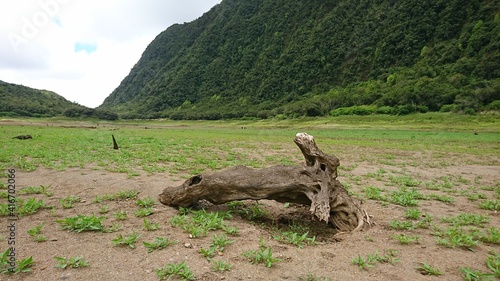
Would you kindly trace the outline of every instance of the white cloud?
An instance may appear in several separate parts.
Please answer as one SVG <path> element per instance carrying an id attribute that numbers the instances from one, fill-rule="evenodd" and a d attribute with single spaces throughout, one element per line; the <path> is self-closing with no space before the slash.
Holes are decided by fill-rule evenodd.
<path id="1" fill-rule="evenodd" d="M 149 43 L 162 31 L 174 23 L 188 22 L 197 18 L 222 0 L 185 0 L 181 1 L 167 0 L 109 0 L 105 1 L 95 0 L 29 0 L 17 1 L 0 1 L 0 80 L 11 83 L 22 84 L 26 86 L 54 91 L 68 99 L 90 107 L 97 107 L 115 89 L 137 61 Z M 75 51 L 75 44 L 95 46 L 95 50 L 87 51 Z"/>

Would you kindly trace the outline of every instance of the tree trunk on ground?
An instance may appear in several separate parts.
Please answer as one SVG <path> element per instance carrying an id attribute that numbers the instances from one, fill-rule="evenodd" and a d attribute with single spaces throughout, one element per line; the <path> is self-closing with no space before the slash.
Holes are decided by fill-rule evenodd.
<path id="1" fill-rule="evenodd" d="M 176 187 L 166 187 L 159 196 L 159 201 L 165 205 L 177 207 L 186 207 L 191 206 L 203 199 L 215 204 L 221 204 L 232 201 L 250 199 L 258 200 L 263 199 L 302 204 L 310 206 L 310 212 L 321 221 L 330 222 L 342 232 L 361 230 L 366 226 L 371 224 L 369 216 L 360 206 L 359 202 L 348 195 L 347 191 L 337 179 L 337 169 L 340 160 L 336 157 L 324 154 L 317 146 L 313 137 L 305 133 L 298 133 L 294 140 L 302 152 L 305 158 L 306 166 L 277 166 L 261 169 L 255 169 L 239 166 L 209 175 L 197 175 L 190 178 L 181 185 Z"/>

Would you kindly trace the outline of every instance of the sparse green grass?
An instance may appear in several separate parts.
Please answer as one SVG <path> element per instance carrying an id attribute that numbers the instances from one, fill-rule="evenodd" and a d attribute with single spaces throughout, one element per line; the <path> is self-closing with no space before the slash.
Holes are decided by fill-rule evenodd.
<path id="1" fill-rule="evenodd" d="M 394 265 L 395 263 L 399 262 L 399 258 L 397 256 L 399 251 L 395 250 L 385 250 L 383 256 L 382 254 L 381 256 L 377 250 L 375 254 L 370 254 L 365 257 L 367 258 L 365 258 L 360 255 L 357 256 L 351 260 L 352 265 L 356 265 L 362 270 L 366 270 L 369 268 L 374 267 L 376 262 L 383 263 L 390 263 Z"/>
<path id="2" fill-rule="evenodd" d="M 134 231 L 134 232 L 125 236 L 124 236 L 121 234 L 120 234 L 112 240 L 113 245 L 116 246 L 128 246 L 133 249 L 135 248 L 135 244 L 137 241 L 141 236 L 141 234 L 139 234 Z"/>
<path id="3" fill-rule="evenodd" d="M 16 266 L 12 267 L 10 263 L 10 259 L 9 254 L 11 253 L 9 248 L 3 252 L 0 252 L 0 273 L 13 274 L 32 272 L 32 268 L 31 268 L 35 262 L 32 256 L 22 259 L 20 259 L 16 260 Z"/>
<path id="4" fill-rule="evenodd" d="M 242 253 L 242 256 L 248 259 L 252 264 L 256 264 L 261 263 L 265 265 L 265 266 L 269 268 L 275 263 L 282 261 L 281 259 L 274 257 L 272 251 L 271 247 L 267 246 L 262 238 L 260 239 L 259 248 L 257 248 L 259 249 L 246 251 Z"/>
<path id="5" fill-rule="evenodd" d="M 169 263 L 164 267 L 159 268 L 155 269 L 155 271 L 160 281 L 161 280 L 170 280 L 170 277 L 175 276 L 181 279 L 182 280 L 195 280 L 195 277 L 189 268 L 187 264 L 183 261 L 183 262 L 177 264 L 171 263 Z"/>
<path id="6" fill-rule="evenodd" d="M 122 210 L 119 211 L 114 214 L 114 217 L 118 220 L 126 220 L 128 217 L 128 215 L 126 211 Z"/>
<path id="7" fill-rule="evenodd" d="M 429 275 L 438 276 L 444 274 L 437 268 L 433 267 L 428 264 L 424 262 L 416 269 L 418 270 L 424 275 Z"/>
<path id="8" fill-rule="evenodd" d="M 47 239 L 45 235 L 41 234 L 41 230 L 45 225 L 45 223 L 43 222 L 38 225 L 32 228 L 27 231 L 28 235 L 32 236 L 34 241 L 37 242 L 45 242 Z"/>
<path id="9" fill-rule="evenodd" d="M 427 197 L 430 199 L 431 199 L 446 203 L 447 204 L 451 204 L 456 200 L 453 197 L 445 195 L 433 194 L 431 194 Z"/>
<path id="10" fill-rule="evenodd" d="M 392 235 L 391 237 L 399 242 L 399 243 L 404 245 L 415 244 L 419 243 L 420 237 L 421 236 L 415 235 L 411 236 L 404 234 L 399 234 L 397 235 Z"/>
<path id="11" fill-rule="evenodd" d="M 464 226 L 468 225 L 479 226 L 483 227 L 484 226 L 491 220 L 488 216 L 484 216 L 479 214 L 461 213 L 459 215 L 447 217 L 443 217 L 442 216 L 441 221 L 452 224 L 455 226 Z"/>
<path id="12" fill-rule="evenodd" d="M 371 186 L 366 186 L 362 188 L 362 191 L 368 199 L 375 200 L 384 200 L 384 197 L 382 193 L 386 189 L 377 187 Z"/>
<path id="13" fill-rule="evenodd" d="M 142 218 L 148 216 L 150 216 L 153 212 L 153 208 L 151 207 L 141 207 L 135 212 L 134 213 L 136 217 Z"/>
<path id="14" fill-rule="evenodd" d="M 417 220 L 422 217 L 422 212 L 419 210 L 415 208 L 411 208 L 407 210 L 404 215 L 406 219 Z"/>
<path id="15" fill-rule="evenodd" d="M 416 225 L 412 224 L 414 223 L 410 221 L 406 221 L 402 222 L 397 220 L 391 220 L 389 224 L 390 228 L 394 230 L 411 230 L 416 228 Z"/>
<path id="16" fill-rule="evenodd" d="M 85 231 L 92 231 L 105 232 L 106 230 L 102 223 L 105 219 L 105 217 L 88 216 L 82 215 L 78 215 L 74 217 L 67 217 L 63 220 L 56 220 L 62 227 L 62 229 L 67 229 L 79 233 Z"/>
<path id="17" fill-rule="evenodd" d="M 51 186 L 47 186 L 41 185 L 39 186 L 35 186 L 25 187 L 19 190 L 19 193 L 22 194 L 43 194 L 49 197 L 53 196 L 53 192 L 51 192 L 48 190 L 52 187 Z"/>
<path id="18" fill-rule="evenodd" d="M 214 271 L 220 271 L 218 272 L 229 271 L 232 267 L 232 265 L 224 261 L 220 260 L 213 260 L 212 258 L 211 263 L 212 263 L 211 270 Z"/>
<path id="19" fill-rule="evenodd" d="M 467 267 L 461 267 L 462 277 L 465 279 L 463 280 L 472 281 L 493 280 L 494 278 L 499 279 L 500 277 L 500 255 L 494 252 L 490 252 L 485 261 L 486 265 L 491 272 L 485 272 Z"/>
<path id="20" fill-rule="evenodd" d="M 201 248 L 200 251 L 201 254 L 208 259 L 212 258 L 215 254 L 223 252 L 226 246 L 231 245 L 235 241 L 230 239 L 224 234 L 219 235 L 214 235 L 211 242 L 209 247 L 207 248 Z"/>
<path id="21" fill-rule="evenodd" d="M 150 208 L 157 204 L 156 203 L 154 199 L 151 197 L 149 196 L 144 199 L 138 199 L 136 202 L 137 205 L 142 208 Z"/>
<path id="22" fill-rule="evenodd" d="M 48 208 L 44 200 L 39 200 L 35 198 L 29 198 L 25 200 L 23 199 L 18 198 L 17 201 L 17 211 L 20 216 L 25 216 L 34 214 L 40 210 L 41 209 Z"/>
<path id="23" fill-rule="evenodd" d="M 72 208 L 74 203 L 80 202 L 80 197 L 72 195 L 71 195 L 59 200 L 63 208 L 66 209 Z"/>
<path id="24" fill-rule="evenodd" d="M 105 214 L 109 212 L 109 205 L 105 205 L 101 206 L 101 207 L 99 211 L 100 214 Z"/>
<path id="25" fill-rule="evenodd" d="M 500 200 L 494 199 L 492 200 L 484 200 L 479 203 L 479 207 L 482 209 L 487 210 L 491 210 L 496 211 L 500 210 Z"/>
<path id="26" fill-rule="evenodd" d="M 257 220 L 268 217 L 268 213 L 264 208 L 263 210 L 262 205 L 257 202 L 248 206 L 244 203 L 240 201 L 233 201 L 226 204 L 233 213 L 237 213 L 239 215 L 243 218 L 250 220 Z"/>
<path id="27" fill-rule="evenodd" d="M 277 228 L 273 230 L 273 238 L 278 241 L 284 242 L 299 247 L 297 248 L 302 248 L 307 245 L 316 245 L 316 237 L 311 235 L 310 236 L 310 231 L 309 227 L 292 221 L 286 228 L 280 229 Z"/>
<path id="28" fill-rule="evenodd" d="M 159 223 L 155 223 L 150 221 L 145 218 L 143 220 L 144 225 L 143 229 L 147 230 L 148 231 L 155 231 L 159 229 L 160 228 L 160 224 Z"/>
<path id="29" fill-rule="evenodd" d="M 191 238 L 195 238 L 199 237 L 204 236 L 210 231 L 216 230 L 220 229 L 225 231 L 226 233 L 233 234 L 237 233 L 237 228 L 229 227 L 225 220 L 225 219 L 229 219 L 233 216 L 228 212 L 209 212 L 207 213 L 204 209 L 197 211 L 190 210 L 186 209 L 181 209 L 181 214 L 173 217 L 170 222 L 172 226 L 179 227 L 189 233 Z"/>
<path id="30" fill-rule="evenodd" d="M 78 268 L 87 267 L 90 265 L 89 264 L 82 256 L 78 256 L 70 258 L 69 259 L 64 257 L 63 257 L 58 256 L 54 257 L 58 263 L 58 264 L 54 267 L 63 269 L 70 268 Z"/>
<path id="31" fill-rule="evenodd" d="M 450 248 L 460 247 L 462 248 L 469 249 L 474 247 L 478 245 L 478 239 L 479 231 L 476 229 L 468 229 L 461 227 L 453 226 L 449 227 L 441 233 L 437 234 L 442 238 L 436 240 L 438 244 Z"/>
<path id="32" fill-rule="evenodd" d="M 147 248 L 149 254 L 155 250 L 160 250 L 165 248 L 169 246 L 177 244 L 178 242 L 174 240 L 170 240 L 169 238 L 163 237 L 156 237 L 154 241 L 152 242 L 147 242 L 143 241 L 143 245 Z"/>
<path id="33" fill-rule="evenodd" d="M 401 185 L 403 186 L 400 186 L 399 190 L 392 191 L 388 196 L 388 201 L 394 204 L 400 205 L 403 206 L 417 206 L 420 200 L 427 198 L 415 188 L 413 187 L 409 189 L 406 185 Z"/>
<path id="34" fill-rule="evenodd" d="M 490 227 L 492 228 L 487 229 L 484 234 L 480 235 L 479 240 L 485 243 L 491 244 L 500 245 L 500 229 L 495 227 Z"/>

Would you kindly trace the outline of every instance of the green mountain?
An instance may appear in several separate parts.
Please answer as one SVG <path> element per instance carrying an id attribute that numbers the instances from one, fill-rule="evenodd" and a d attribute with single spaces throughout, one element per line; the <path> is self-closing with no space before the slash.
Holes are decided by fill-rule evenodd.
<path id="1" fill-rule="evenodd" d="M 334 113 L 345 107 L 360 106 L 357 110 L 379 110 L 383 113 L 402 113 L 431 110 L 475 112 L 479 110 L 499 107 L 500 93 L 500 3 L 496 0 L 299 0 L 225 0 L 193 22 L 173 25 L 157 36 L 150 44 L 129 74 L 99 108 L 118 112 L 123 118 L 144 118 L 167 117 L 175 119 L 211 119 L 243 117 L 302 116 L 316 116 Z"/>
<path id="2" fill-rule="evenodd" d="M 63 115 L 69 117 L 79 117 L 86 118 L 91 117 L 109 120 L 114 120 L 118 118 L 118 114 L 109 111 L 89 108 L 67 100 L 63 97 L 51 91 L 35 89 L 20 85 L 4 82 L 0 80 L 0 116 L 15 117 L 50 117 Z"/>
<path id="3" fill-rule="evenodd" d="M 63 97 L 51 91 L 35 89 L 20 85 L 8 83 L 0 81 L 0 116 L 18 116 L 39 117 L 44 116 L 49 117 L 63 114 L 63 112 L 69 108 L 77 107 L 84 108 L 84 107 L 67 100 Z"/>

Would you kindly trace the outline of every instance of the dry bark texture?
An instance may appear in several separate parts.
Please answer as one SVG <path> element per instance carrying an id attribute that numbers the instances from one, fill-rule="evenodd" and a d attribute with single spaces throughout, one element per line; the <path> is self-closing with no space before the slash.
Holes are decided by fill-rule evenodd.
<path id="1" fill-rule="evenodd" d="M 313 137 L 305 133 L 298 133 L 294 140 L 302 152 L 305 158 L 305 166 L 277 166 L 261 169 L 255 169 L 239 166 L 209 175 L 197 175 L 190 178 L 179 186 L 165 188 L 159 196 L 159 201 L 165 205 L 177 207 L 188 207 L 194 205 L 200 200 L 204 199 L 214 204 L 221 204 L 232 201 L 250 199 L 258 200 L 263 199 L 310 205 L 310 212 L 320 220 L 332 224 L 342 232 L 347 232 L 357 230 L 362 230 L 364 226 L 370 225 L 370 219 L 366 212 L 360 206 L 359 202 L 350 197 L 343 185 L 337 179 L 337 168 L 340 162 L 337 157 L 325 154 L 317 147 Z"/>

